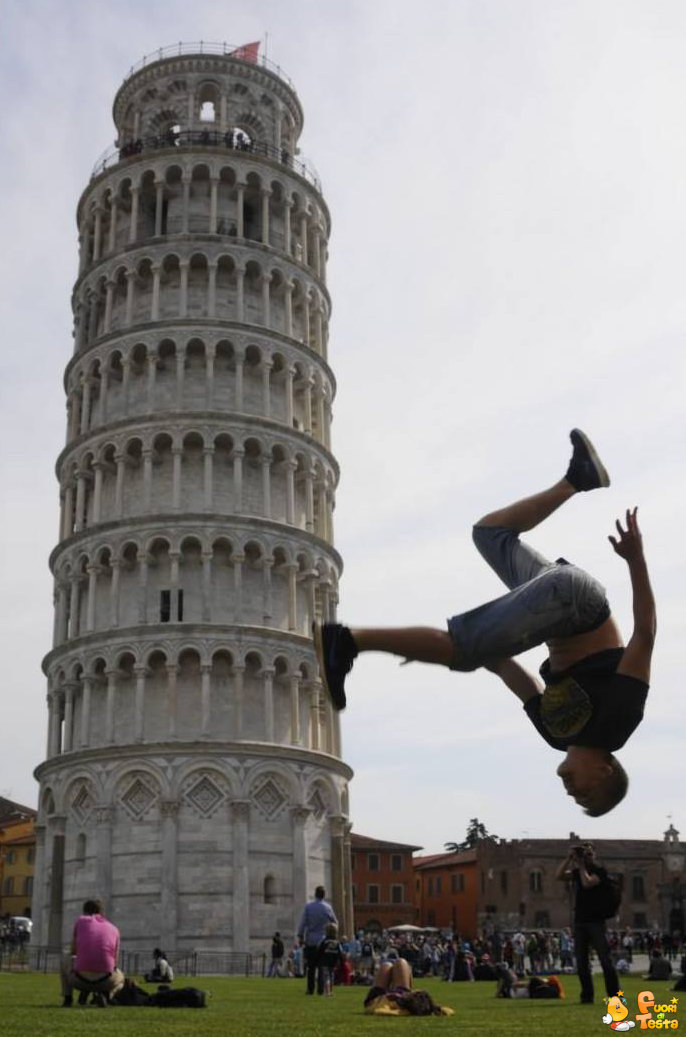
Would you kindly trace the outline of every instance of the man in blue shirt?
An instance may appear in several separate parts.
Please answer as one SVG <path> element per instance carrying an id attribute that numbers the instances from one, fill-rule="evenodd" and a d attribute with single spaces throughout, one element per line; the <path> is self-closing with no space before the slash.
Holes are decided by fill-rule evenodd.
<path id="1" fill-rule="evenodd" d="M 324 939 L 326 925 L 330 923 L 338 924 L 336 916 L 331 906 L 325 899 L 325 890 L 323 886 L 318 886 L 315 890 L 315 899 L 307 903 L 303 911 L 299 925 L 297 935 L 304 947 L 304 951 L 307 981 L 307 995 L 314 995 L 315 983 L 315 974 L 317 981 L 317 994 L 324 994 L 324 972 L 320 966 L 318 948 L 320 942 Z"/>

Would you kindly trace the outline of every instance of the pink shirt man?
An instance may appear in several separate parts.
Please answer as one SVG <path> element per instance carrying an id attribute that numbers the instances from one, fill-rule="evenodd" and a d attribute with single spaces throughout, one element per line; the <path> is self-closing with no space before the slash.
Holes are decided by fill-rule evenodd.
<path id="1" fill-rule="evenodd" d="M 119 929 L 100 914 L 84 914 L 77 919 L 73 932 L 73 944 L 76 956 L 74 967 L 78 973 L 98 973 L 102 974 L 114 972 L 119 945 Z"/>

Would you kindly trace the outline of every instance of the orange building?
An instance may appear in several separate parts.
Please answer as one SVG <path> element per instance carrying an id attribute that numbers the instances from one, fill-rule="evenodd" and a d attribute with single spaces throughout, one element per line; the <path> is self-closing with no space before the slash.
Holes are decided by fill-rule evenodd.
<path id="1" fill-rule="evenodd" d="M 352 833 L 351 838 L 352 889 L 355 930 L 378 930 L 401 924 L 413 923 L 415 920 L 413 853 L 422 847 L 406 844 L 379 840 Z"/>
<path id="2" fill-rule="evenodd" d="M 34 828 L 36 816 L 36 811 L 0 797 L 0 917 L 21 915 L 30 917 L 32 895 L 36 840 Z"/>
<path id="3" fill-rule="evenodd" d="M 475 938 L 479 925 L 479 886 L 476 850 L 470 850 L 459 853 L 447 853 L 414 858 L 416 924 L 448 929 L 458 932 L 464 937 Z"/>

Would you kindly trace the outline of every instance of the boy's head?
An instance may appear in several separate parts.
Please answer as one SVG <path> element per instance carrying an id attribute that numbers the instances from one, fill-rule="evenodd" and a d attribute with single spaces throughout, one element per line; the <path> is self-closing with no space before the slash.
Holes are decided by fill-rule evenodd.
<path id="1" fill-rule="evenodd" d="M 337 925 L 331 922 L 326 925 L 325 930 L 325 935 L 327 939 L 334 939 L 337 937 L 338 929 Z"/>
<path id="2" fill-rule="evenodd" d="M 556 773 L 562 780 L 566 790 L 585 811 L 590 816 L 600 816 L 612 810 L 625 796 L 628 786 L 628 776 L 617 759 L 605 749 L 575 745 L 568 748 L 566 757 L 557 769 Z"/>

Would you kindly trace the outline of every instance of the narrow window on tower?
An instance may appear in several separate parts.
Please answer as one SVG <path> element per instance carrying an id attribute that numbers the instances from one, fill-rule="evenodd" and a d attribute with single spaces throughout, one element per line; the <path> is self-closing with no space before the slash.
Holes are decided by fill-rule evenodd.
<path id="1" fill-rule="evenodd" d="M 178 595 L 177 614 L 177 618 L 179 622 L 183 621 L 183 590 L 179 589 L 177 593 Z"/>
<path id="2" fill-rule="evenodd" d="M 160 622 L 165 623 L 170 622 L 171 598 L 171 592 L 168 590 L 162 590 L 160 593 Z"/>

